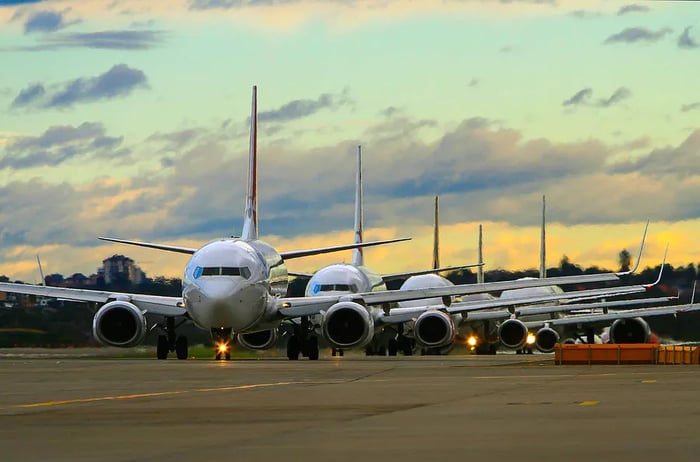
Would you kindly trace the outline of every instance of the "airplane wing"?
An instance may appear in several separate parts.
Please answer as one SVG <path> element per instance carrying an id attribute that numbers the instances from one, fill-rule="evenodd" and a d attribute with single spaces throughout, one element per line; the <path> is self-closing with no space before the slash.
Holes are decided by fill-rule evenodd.
<path id="1" fill-rule="evenodd" d="M 288 271 L 288 276 L 295 277 L 305 278 L 309 278 L 313 277 L 313 273 L 306 273 L 300 272 Z"/>
<path id="2" fill-rule="evenodd" d="M 573 315 L 558 319 L 539 321 L 532 321 L 524 322 L 528 329 L 543 326 L 547 324 L 552 327 L 557 326 L 583 324 L 614 321 L 618 319 L 623 319 L 664 315 L 683 313 L 688 312 L 700 311 L 700 304 L 686 304 L 684 305 L 678 305 L 661 307 L 636 309 L 619 311 L 604 313 L 600 313 L 577 315 Z"/>
<path id="3" fill-rule="evenodd" d="M 380 318 L 381 322 L 387 324 L 403 323 L 414 319 L 425 311 L 432 309 L 444 311 L 450 314 L 461 314 L 468 322 L 474 320 L 496 320 L 509 318 L 515 313 L 526 310 L 528 308 L 495 310 L 495 308 L 517 305 L 538 303 L 550 301 L 564 301 L 568 298 L 584 299 L 610 297 L 626 295 L 643 292 L 647 289 L 643 286 L 628 286 L 603 289 L 596 289 L 566 292 L 555 294 L 508 299 L 496 299 L 454 303 L 448 307 L 443 305 L 426 307 L 395 308 L 390 310 L 389 314 Z M 549 313 L 564 311 L 572 311 L 588 305 L 552 305 L 540 308 Z"/>
<path id="4" fill-rule="evenodd" d="M 2 292 L 44 296 L 73 301 L 104 303 L 116 299 L 128 301 L 145 311 L 152 314 L 170 316 L 181 316 L 186 313 L 181 297 L 174 297 L 124 293 L 94 290 L 32 285 L 28 284 L 0 283 L 0 291 Z"/>
<path id="5" fill-rule="evenodd" d="M 98 237 L 98 239 L 106 241 L 150 248 L 180 253 L 189 254 L 194 254 L 197 249 L 193 248 L 176 246 L 154 243 L 121 239 L 108 237 Z"/>
<path id="6" fill-rule="evenodd" d="M 450 297 L 457 295 L 463 295 L 528 287 L 537 287 L 551 285 L 581 284 L 585 283 L 619 281 L 617 273 L 600 273 L 596 274 L 510 281 L 503 281 L 475 284 L 466 284 L 434 288 L 403 290 L 392 290 L 353 294 L 333 295 L 317 297 L 289 297 L 277 299 L 277 311 L 282 318 L 291 318 L 316 314 L 326 310 L 336 303 L 343 301 L 354 301 L 364 305 L 385 305 L 396 302 L 439 297 L 444 297 L 446 303 L 450 304 Z M 417 309 L 425 311 L 431 307 L 420 307 Z M 623 288 L 615 288 L 619 292 Z M 512 305 L 512 299 L 508 301 Z"/>
<path id="7" fill-rule="evenodd" d="M 568 313 L 579 310 L 604 310 L 626 306 L 666 303 L 677 299 L 677 297 L 656 297 L 654 298 L 648 298 L 588 303 L 561 305 L 533 306 L 518 308 L 512 311 L 507 309 L 495 310 L 486 310 L 477 312 L 469 313 L 466 318 L 466 323 L 480 321 L 496 321 L 508 319 L 512 317 L 518 318 L 525 316 L 541 315 L 559 313 Z"/>
<path id="8" fill-rule="evenodd" d="M 387 281 L 405 278 L 412 276 L 424 275 L 425 274 L 433 274 L 441 272 L 450 271 L 457 271 L 465 269 L 474 267 L 483 266 L 483 263 L 476 263 L 472 264 L 444 267 L 439 268 L 407 272 L 384 274 L 382 276 L 382 280 Z"/>

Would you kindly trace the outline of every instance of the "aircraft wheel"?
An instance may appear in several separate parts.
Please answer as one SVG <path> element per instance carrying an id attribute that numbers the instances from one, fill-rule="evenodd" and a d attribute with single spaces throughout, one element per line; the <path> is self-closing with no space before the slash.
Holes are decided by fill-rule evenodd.
<path id="1" fill-rule="evenodd" d="M 309 338 L 308 343 L 309 343 L 308 350 L 308 358 L 311 360 L 318 360 L 319 356 L 318 340 L 317 337 L 313 336 Z"/>
<path id="2" fill-rule="evenodd" d="M 287 356 L 289 360 L 299 360 L 300 348 L 299 341 L 296 335 L 292 335 L 287 344 Z"/>
<path id="3" fill-rule="evenodd" d="M 390 356 L 396 356 L 398 352 L 398 343 L 396 339 L 393 339 L 389 340 L 387 348 L 389 357 Z"/>
<path id="4" fill-rule="evenodd" d="M 187 359 L 188 355 L 188 340 L 186 336 L 181 336 L 176 339 L 175 349 L 177 358 L 181 360 Z"/>
<path id="5" fill-rule="evenodd" d="M 163 335 L 159 335 L 157 343 L 157 357 L 159 360 L 163 360 L 167 359 L 169 348 L 167 336 Z"/>

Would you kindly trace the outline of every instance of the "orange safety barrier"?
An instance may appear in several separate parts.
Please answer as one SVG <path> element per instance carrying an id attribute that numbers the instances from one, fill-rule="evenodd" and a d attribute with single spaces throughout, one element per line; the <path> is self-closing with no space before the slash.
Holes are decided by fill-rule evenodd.
<path id="1" fill-rule="evenodd" d="M 700 364 L 700 348 L 693 346 L 663 345 L 659 345 L 658 352 L 657 363 L 670 365 L 681 364 Z"/>
<path id="2" fill-rule="evenodd" d="M 575 365 L 612 364 L 656 364 L 658 359 L 658 344 L 556 344 L 554 352 L 555 352 L 554 361 L 555 365 Z"/>

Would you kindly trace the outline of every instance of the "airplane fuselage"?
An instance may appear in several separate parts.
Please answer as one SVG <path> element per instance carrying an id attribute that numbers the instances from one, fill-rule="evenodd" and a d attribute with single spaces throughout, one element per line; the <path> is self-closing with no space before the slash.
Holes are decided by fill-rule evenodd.
<path id="1" fill-rule="evenodd" d="M 202 329 L 230 329 L 234 332 L 242 332 L 254 330 L 264 322 L 272 300 L 278 296 L 286 296 L 288 282 L 286 265 L 278 252 L 268 244 L 259 240 L 244 240 L 232 238 L 215 240 L 206 244 L 193 254 L 186 266 L 183 281 L 183 301 L 190 318 Z"/>

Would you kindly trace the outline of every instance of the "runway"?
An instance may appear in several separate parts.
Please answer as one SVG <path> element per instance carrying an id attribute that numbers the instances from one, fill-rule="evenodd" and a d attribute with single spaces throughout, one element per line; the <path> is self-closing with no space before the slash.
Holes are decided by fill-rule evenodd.
<path id="1" fill-rule="evenodd" d="M 498 460 L 505 457 L 521 460 L 652 460 L 664 457 L 674 460 L 697 460 L 700 444 L 696 427 L 700 419 L 700 371 L 694 366 L 553 366 L 551 355 L 524 355 L 370 358 L 357 355 L 316 361 L 248 360 L 221 362 L 206 360 L 177 361 L 50 358 L 0 358 L 0 461 L 176 461 L 363 460 Z"/>

